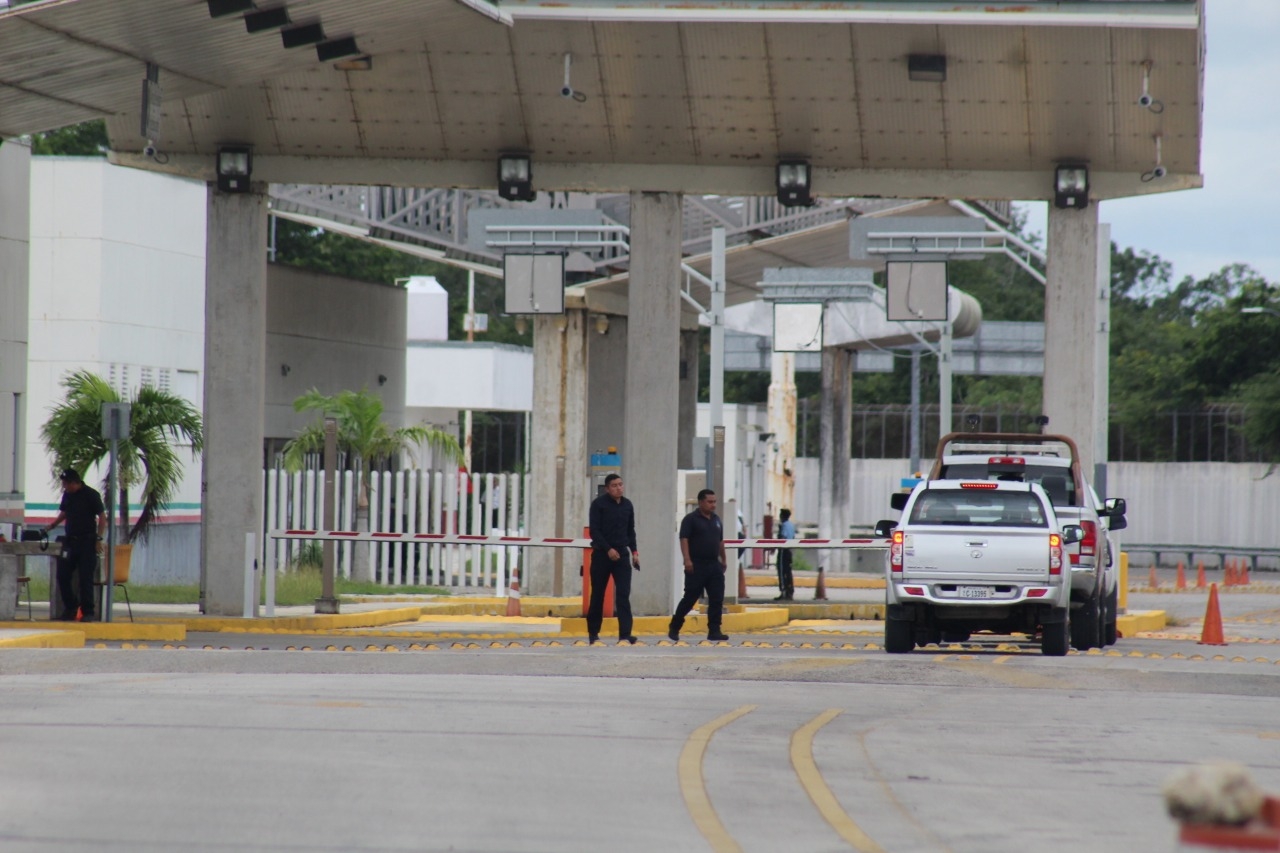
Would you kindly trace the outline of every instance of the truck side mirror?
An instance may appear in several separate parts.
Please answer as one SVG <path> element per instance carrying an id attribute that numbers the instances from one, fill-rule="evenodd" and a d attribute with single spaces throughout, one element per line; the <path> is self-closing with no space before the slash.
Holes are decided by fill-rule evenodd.
<path id="1" fill-rule="evenodd" d="M 885 519 L 876 522 L 873 531 L 875 537 L 880 538 L 889 538 L 892 534 L 893 530 L 898 526 L 898 522 Z"/>
<path id="2" fill-rule="evenodd" d="M 1116 531 L 1124 529 L 1127 527 L 1127 521 L 1125 515 L 1114 515 L 1110 517 L 1108 525 L 1108 530 L 1112 531 Z"/>
<path id="3" fill-rule="evenodd" d="M 1101 514 L 1111 517 L 1119 516 L 1124 517 L 1127 513 L 1127 504 L 1125 499 L 1121 498 L 1107 499 L 1104 503 L 1104 512 Z"/>
<path id="4" fill-rule="evenodd" d="M 1080 525 L 1071 524 L 1063 526 L 1061 533 L 1063 544 L 1071 544 L 1079 542 L 1083 539 L 1083 529 Z"/>
<path id="5" fill-rule="evenodd" d="M 891 508 L 898 511 L 902 511 L 905 507 L 910 496 L 910 493 L 896 492 L 891 495 L 890 502 Z"/>

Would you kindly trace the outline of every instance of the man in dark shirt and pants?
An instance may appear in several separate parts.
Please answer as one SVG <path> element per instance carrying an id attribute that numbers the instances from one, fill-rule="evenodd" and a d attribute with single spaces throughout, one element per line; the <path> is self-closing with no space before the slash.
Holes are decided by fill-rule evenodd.
<path id="1" fill-rule="evenodd" d="M 705 590 L 708 600 L 707 617 L 709 641 L 722 641 L 730 639 L 720 631 L 725 584 L 726 561 L 721 520 L 716 514 L 717 500 L 715 492 L 704 488 L 698 494 L 698 508 L 683 518 L 679 533 L 685 576 L 684 596 L 677 606 L 669 625 L 668 637 L 674 641 L 679 641 L 679 632 L 687 615 Z"/>
<path id="2" fill-rule="evenodd" d="M 636 643 L 636 637 L 631 634 L 633 620 L 629 599 L 632 566 L 639 571 L 639 560 L 636 542 L 634 507 L 623 495 L 624 485 L 620 475 L 613 473 L 605 477 L 606 492 L 594 500 L 589 509 L 589 523 L 592 546 L 590 574 L 591 593 L 587 619 L 589 643 L 597 642 L 603 619 L 603 605 L 608 581 L 612 576 L 615 592 L 615 610 L 618 622 L 619 642 Z"/>
<path id="3" fill-rule="evenodd" d="M 57 562 L 57 580 L 63 607 L 62 620 L 76 621 L 78 608 L 82 621 L 94 621 L 98 618 L 95 612 L 93 584 L 99 554 L 102 549 L 102 537 L 107 521 L 102 498 L 96 490 L 84 484 L 79 473 L 73 469 L 66 469 L 59 475 L 64 491 L 57 516 L 45 532 L 51 531 L 65 520 L 66 526 L 61 558 Z"/>

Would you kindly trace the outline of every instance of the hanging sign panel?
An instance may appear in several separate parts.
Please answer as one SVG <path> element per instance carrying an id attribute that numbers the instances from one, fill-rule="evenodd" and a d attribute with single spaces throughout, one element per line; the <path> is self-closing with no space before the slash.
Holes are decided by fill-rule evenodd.
<path id="1" fill-rule="evenodd" d="M 779 302 L 774 304 L 773 348 L 775 352 L 820 352 L 823 344 L 823 303 L 791 303 Z"/>
<path id="2" fill-rule="evenodd" d="M 887 319 L 891 321 L 923 321 L 945 322 L 948 318 L 947 303 L 948 291 L 946 262 L 927 262 L 889 261 L 886 265 L 886 307 Z"/>
<path id="3" fill-rule="evenodd" d="M 565 253 L 506 253 L 504 258 L 505 314 L 564 314 Z"/>

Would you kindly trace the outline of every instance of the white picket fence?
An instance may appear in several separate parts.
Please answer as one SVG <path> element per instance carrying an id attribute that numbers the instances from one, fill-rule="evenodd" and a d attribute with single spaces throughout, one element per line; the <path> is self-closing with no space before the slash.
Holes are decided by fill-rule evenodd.
<path id="1" fill-rule="evenodd" d="M 526 535 L 528 475 L 407 470 L 374 474 L 369 503 L 369 532 L 406 533 L 453 533 L 477 535 Z M 337 547 L 337 570 L 343 578 L 351 575 L 353 548 L 372 549 L 371 562 L 374 579 L 388 586 L 418 585 L 505 588 L 510 571 L 516 567 L 520 548 L 491 545 L 469 545 L 341 542 Z M 273 469 L 264 472 L 264 531 L 284 529 L 320 529 L 323 517 L 321 494 L 324 476 L 318 471 L 291 473 Z M 354 472 L 342 472 L 337 485 L 336 530 L 356 530 L 357 481 Z M 303 545 L 278 539 L 266 546 L 275 549 L 273 564 L 284 572 Z"/>

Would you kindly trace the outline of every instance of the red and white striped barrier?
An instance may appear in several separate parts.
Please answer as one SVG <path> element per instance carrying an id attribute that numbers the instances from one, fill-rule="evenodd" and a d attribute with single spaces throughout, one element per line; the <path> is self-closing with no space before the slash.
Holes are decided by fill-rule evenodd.
<path id="1" fill-rule="evenodd" d="M 591 540 L 587 538 L 532 537 L 524 536 L 386 532 L 335 531 L 288 529 L 271 531 L 267 535 L 272 539 L 321 541 L 366 542 L 420 544 L 522 546 L 583 549 L 591 547 Z M 814 539 L 772 539 L 725 539 L 724 546 L 731 549 L 754 548 L 783 548 L 801 550 L 842 549 L 887 549 L 889 539 L 875 538 Z"/>

